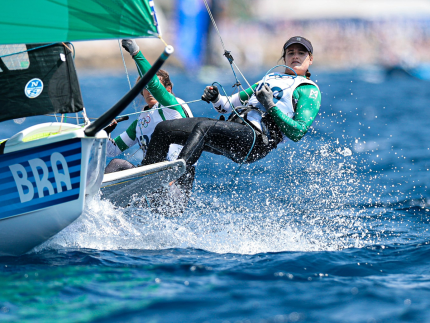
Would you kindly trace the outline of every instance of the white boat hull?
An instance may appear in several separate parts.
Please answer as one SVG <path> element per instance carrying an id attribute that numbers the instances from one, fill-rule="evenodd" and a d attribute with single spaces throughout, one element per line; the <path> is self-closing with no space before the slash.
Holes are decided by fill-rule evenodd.
<path id="1" fill-rule="evenodd" d="M 0 156 L 0 256 L 9 255 L 19 255 L 27 252 L 56 234 L 79 217 L 84 210 L 86 195 L 97 192 L 102 181 L 105 164 L 105 151 L 106 135 L 103 131 L 95 137 L 86 137 L 82 128 L 75 125 L 51 123 L 39 125 L 29 128 L 9 139 L 6 144 L 4 154 Z M 30 140 L 39 134 L 56 133 L 61 126 L 63 132 L 35 140 Z"/>
<path id="2" fill-rule="evenodd" d="M 181 160 L 167 161 L 112 173 L 104 175 L 103 181 L 101 187 L 102 197 L 109 200 L 116 205 L 124 207 L 131 202 L 133 196 L 141 197 L 158 189 L 164 185 L 168 185 L 172 181 L 178 178 L 186 172 L 186 165 L 184 160 L 180 159 Z"/>
<path id="3" fill-rule="evenodd" d="M 25 253 L 44 242 L 59 232 L 73 222 L 82 214 L 81 200 L 73 201 L 57 205 L 51 207 L 1 220 L 0 223 L 0 256 L 17 256 Z"/>

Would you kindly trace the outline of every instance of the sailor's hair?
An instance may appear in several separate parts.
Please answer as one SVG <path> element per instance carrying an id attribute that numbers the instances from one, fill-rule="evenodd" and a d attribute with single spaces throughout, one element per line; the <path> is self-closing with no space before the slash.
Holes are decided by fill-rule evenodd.
<path id="1" fill-rule="evenodd" d="M 308 69 L 305 74 L 305 77 L 308 79 L 310 79 L 311 75 L 310 71 Z M 311 53 L 310 56 L 312 55 Z"/>
<path id="2" fill-rule="evenodd" d="M 170 86 L 171 87 L 173 88 L 173 84 L 170 79 L 170 76 L 168 72 L 162 69 L 159 69 L 156 74 L 160 79 L 161 83 L 166 87 Z"/>
<path id="3" fill-rule="evenodd" d="M 156 75 L 159 77 L 160 81 L 163 85 L 163 86 L 167 88 L 169 85 L 173 90 L 173 84 L 171 81 L 170 76 L 168 72 L 162 69 L 161 69 L 157 71 Z M 136 84 L 141 78 L 139 75 L 137 79 L 136 80 Z M 141 93 L 143 96 L 143 91 Z M 172 92 L 173 94 L 173 91 Z"/>

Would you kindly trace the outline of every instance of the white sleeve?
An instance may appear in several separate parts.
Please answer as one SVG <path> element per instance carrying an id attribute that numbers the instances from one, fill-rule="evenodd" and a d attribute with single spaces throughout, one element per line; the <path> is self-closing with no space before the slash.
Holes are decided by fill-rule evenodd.
<path id="1" fill-rule="evenodd" d="M 217 101 L 212 103 L 216 111 L 223 114 L 231 113 L 232 111 L 231 104 L 234 107 L 242 106 L 240 99 L 239 93 L 237 93 L 230 97 L 222 96 L 220 95 L 218 100 Z"/>
<path id="2" fill-rule="evenodd" d="M 182 107 L 186 112 L 190 118 L 193 117 L 193 114 L 189 106 L 181 99 L 177 97 L 176 98 L 178 102 L 179 103 L 180 103 Z"/>
<path id="3" fill-rule="evenodd" d="M 163 113 L 166 119 L 166 120 L 181 119 L 182 117 L 180 113 L 176 110 L 168 108 L 164 108 L 166 109 L 163 109 Z"/>

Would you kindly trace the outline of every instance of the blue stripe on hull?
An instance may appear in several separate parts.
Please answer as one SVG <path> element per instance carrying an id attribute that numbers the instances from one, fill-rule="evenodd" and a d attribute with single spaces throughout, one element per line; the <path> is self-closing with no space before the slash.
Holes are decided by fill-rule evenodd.
<path id="1" fill-rule="evenodd" d="M 12 203 L 12 201 L 20 201 L 19 194 L 17 191 L 11 192 L 12 187 L 13 188 L 17 187 L 16 186 L 15 182 L 12 182 L 11 189 L 6 190 L 2 191 L 0 191 L 0 195 L 5 202 L 6 203 Z M 71 180 L 72 189 L 76 187 L 79 188 L 80 186 L 80 176 L 73 178 Z M 61 183 L 63 192 L 62 193 L 67 190 L 67 189 L 64 183 Z M 52 183 L 52 185 L 55 191 L 57 191 L 57 187 L 56 183 Z M 50 194 L 49 193 L 47 189 L 44 190 L 45 197 Z M 36 188 L 35 190 L 35 196 L 39 197 L 38 196 L 38 193 Z M 29 192 L 28 191 L 27 189 L 25 193 Z M 0 209 L 1 211 L 1 207 L 0 205 Z"/>
<path id="2" fill-rule="evenodd" d="M 48 202 L 40 203 L 36 209 L 32 206 L 25 207 L 18 210 L 14 210 L 5 212 L 0 213 L 0 219 L 4 219 L 10 217 L 16 216 L 17 215 L 34 211 L 52 206 L 63 203 L 68 202 L 75 200 L 79 198 L 79 194 L 77 194 L 58 199 L 54 202 L 56 203 L 50 202 Z"/>
<path id="3" fill-rule="evenodd" d="M 69 196 L 78 194 L 79 196 L 79 184 L 75 184 L 72 188 L 72 190 L 70 190 L 60 193 L 52 195 L 48 195 L 43 198 L 35 198 L 32 200 L 21 204 L 19 198 L 15 200 L 8 200 L 4 202 L 9 203 L 14 203 L 14 205 L 11 204 L 2 206 L 0 208 L 0 215 L 1 217 L 1 212 L 5 211 L 9 211 L 14 209 L 17 210 L 20 208 L 24 207 L 37 205 L 41 203 L 41 200 L 43 203 L 48 202 L 54 202 L 58 199 Z"/>
<path id="4" fill-rule="evenodd" d="M 12 180 L 13 180 L 13 176 L 12 176 L 9 168 L 8 166 L 6 167 L 0 168 L 0 181 L 2 182 L 6 182 Z M 66 158 L 67 163 L 69 167 L 69 170 L 75 166 L 77 166 L 80 168 L 81 163 L 81 159 L 80 155 L 74 155 L 76 156 L 70 157 L 70 159 Z M 27 172 L 31 172 L 31 168 L 26 160 L 24 162 L 20 164 L 23 165 Z M 50 161 L 48 162 L 44 162 L 47 164 L 48 168 L 52 166 Z M 62 170 L 60 167 L 59 169 L 60 173 Z M 25 167 L 26 163 L 28 166 Z"/>
<path id="5" fill-rule="evenodd" d="M 81 150 L 81 146 L 80 139 L 73 139 L 71 140 L 76 142 L 65 145 L 61 145 L 60 143 L 48 144 L 50 145 L 36 147 L 14 152 L 2 155 L 0 161 L 0 168 L 7 166 L 11 164 L 22 162 L 22 156 L 25 151 L 26 161 L 34 158 L 42 158 L 46 156 L 50 156 L 52 153 L 57 152 L 62 153 L 66 153 L 76 148 L 78 152 Z M 40 151 L 41 148 L 44 151 Z M 46 149 L 43 147 L 47 147 Z"/>
<path id="6" fill-rule="evenodd" d="M 81 169 L 82 146 L 81 139 L 72 139 L 69 140 L 28 149 L 7 154 L 0 156 L 0 219 L 34 211 L 78 199 L 80 195 Z M 67 186 L 64 182 L 64 178 L 59 178 L 61 182 L 63 192 L 58 192 L 55 175 L 51 163 L 51 158 L 54 153 L 60 153 L 55 155 L 63 161 L 57 162 L 57 167 L 59 175 L 65 178 L 66 182 L 70 181 L 71 189 L 67 191 Z M 37 181 L 30 166 L 29 161 L 34 160 L 39 163 L 45 164 L 45 175 L 43 168 L 37 167 Z M 49 183 L 40 184 L 43 191 L 44 196 L 39 198 L 37 183 L 46 176 Z M 45 184 L 53 189 L 54 194 L 49 195 L 49 188 L 42 188 Z M 64 169 L 62 163 L 66 164 L 69 176 L 68 178 Z M 33 194 L 32 196 L 27 185 L 33 186 Z M 13 174 L 18 177 L 16 181 Z M 20 197 L 20 190 L 23 195 Z M 10 165 L 15 165 L 11 169 Z"/>
<path id="7" fill-rule="evenodd" d="M 0 196 L 4 194 L 10 193 L 10 189 L 16 186 L 16 185 L 14 181 L 13 176 L 9 176 L 6 180 L 5 178 L 5 184 L 0 184 Z M 81 167 L 79 164 L 78 166 L 70 167 L 69 170 L 70 175 L 72 182 L 76 178 L 80 181 L 80 171 Z M 56 181 L 53 173 L 50 173 L 50 177 L 48 179 L 54 188 L 56 188 Z M 36 180 L 35 180 L 34 176 L 28 178 L 29 181 L 33 184 L 35 184 Z M 30 168 L 27 172 L 27 173 L 32 172 Z"/>
<path id="8" fill-rule="evenodd" d="M 64 152 L 56 151 L 49 150 L 50 154 L 46 156 L 42 157 L 34 157 L 43 160 L 48 167 L 51 167 L 51 164 L 50 157 L 53 152 L 60 152 L 65 158 L 68 163 L 74 161 L 79 160 L 80 162 L 80 155 L 81 149 L 74 149 L 73 152 L 73 156 L 69 151 L 68 153 Z M 9 173 L 9 167 L 7 167 L 16 163 L 19 163 L 25 167 L 27 172 L 31 171 L 31 167 L 27 161 L 35 158 L 28 158 L 24 161 L 17 162 L 18 158 L 14 158 L 14 159 L 6 164 L 0 165 L 0 176 L 5 173 Z"/>

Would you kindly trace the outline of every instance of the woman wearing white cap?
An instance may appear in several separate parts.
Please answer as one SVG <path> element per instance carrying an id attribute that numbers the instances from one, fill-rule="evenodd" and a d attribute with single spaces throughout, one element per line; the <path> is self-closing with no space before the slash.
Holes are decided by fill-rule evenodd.
<path id="1" fill-rule="evenodd" d="M 317 85 L 310 80 L 309 66 L 313 63 L 313 47 L 309 40 L 302 37 L 297 36 L 290 38 L 284 45 L 281 59 L 293 70 L 286 68 L 285 74 L 276 73 L 270 74 L 249 88 L 228 98 L 220 95 L 216 86 L 207 86 L 201 99 L 213 104 L 214 108 L 221 114 L 231 114 L 227 121 L 207 118 L 180 119 L 164 121 L 157 125 L 154 132 L 143 164 L 149 164 L 165 160 L 170 143 L 185 145 L 178 157 L 184 159 L 188 165 L 194 164 L 198 159 L 203 151 L 206 151 L 225 156 L 234 161 L 251 163 L 264 157 L 280 143 L 289 139 L 297 142 L 304 136 L 313 122 L 319 110 L 321 101 L 321 94 Z M 232 106 L 241 108 L 236 109 L 241 118 L 232 110 Z"/>

